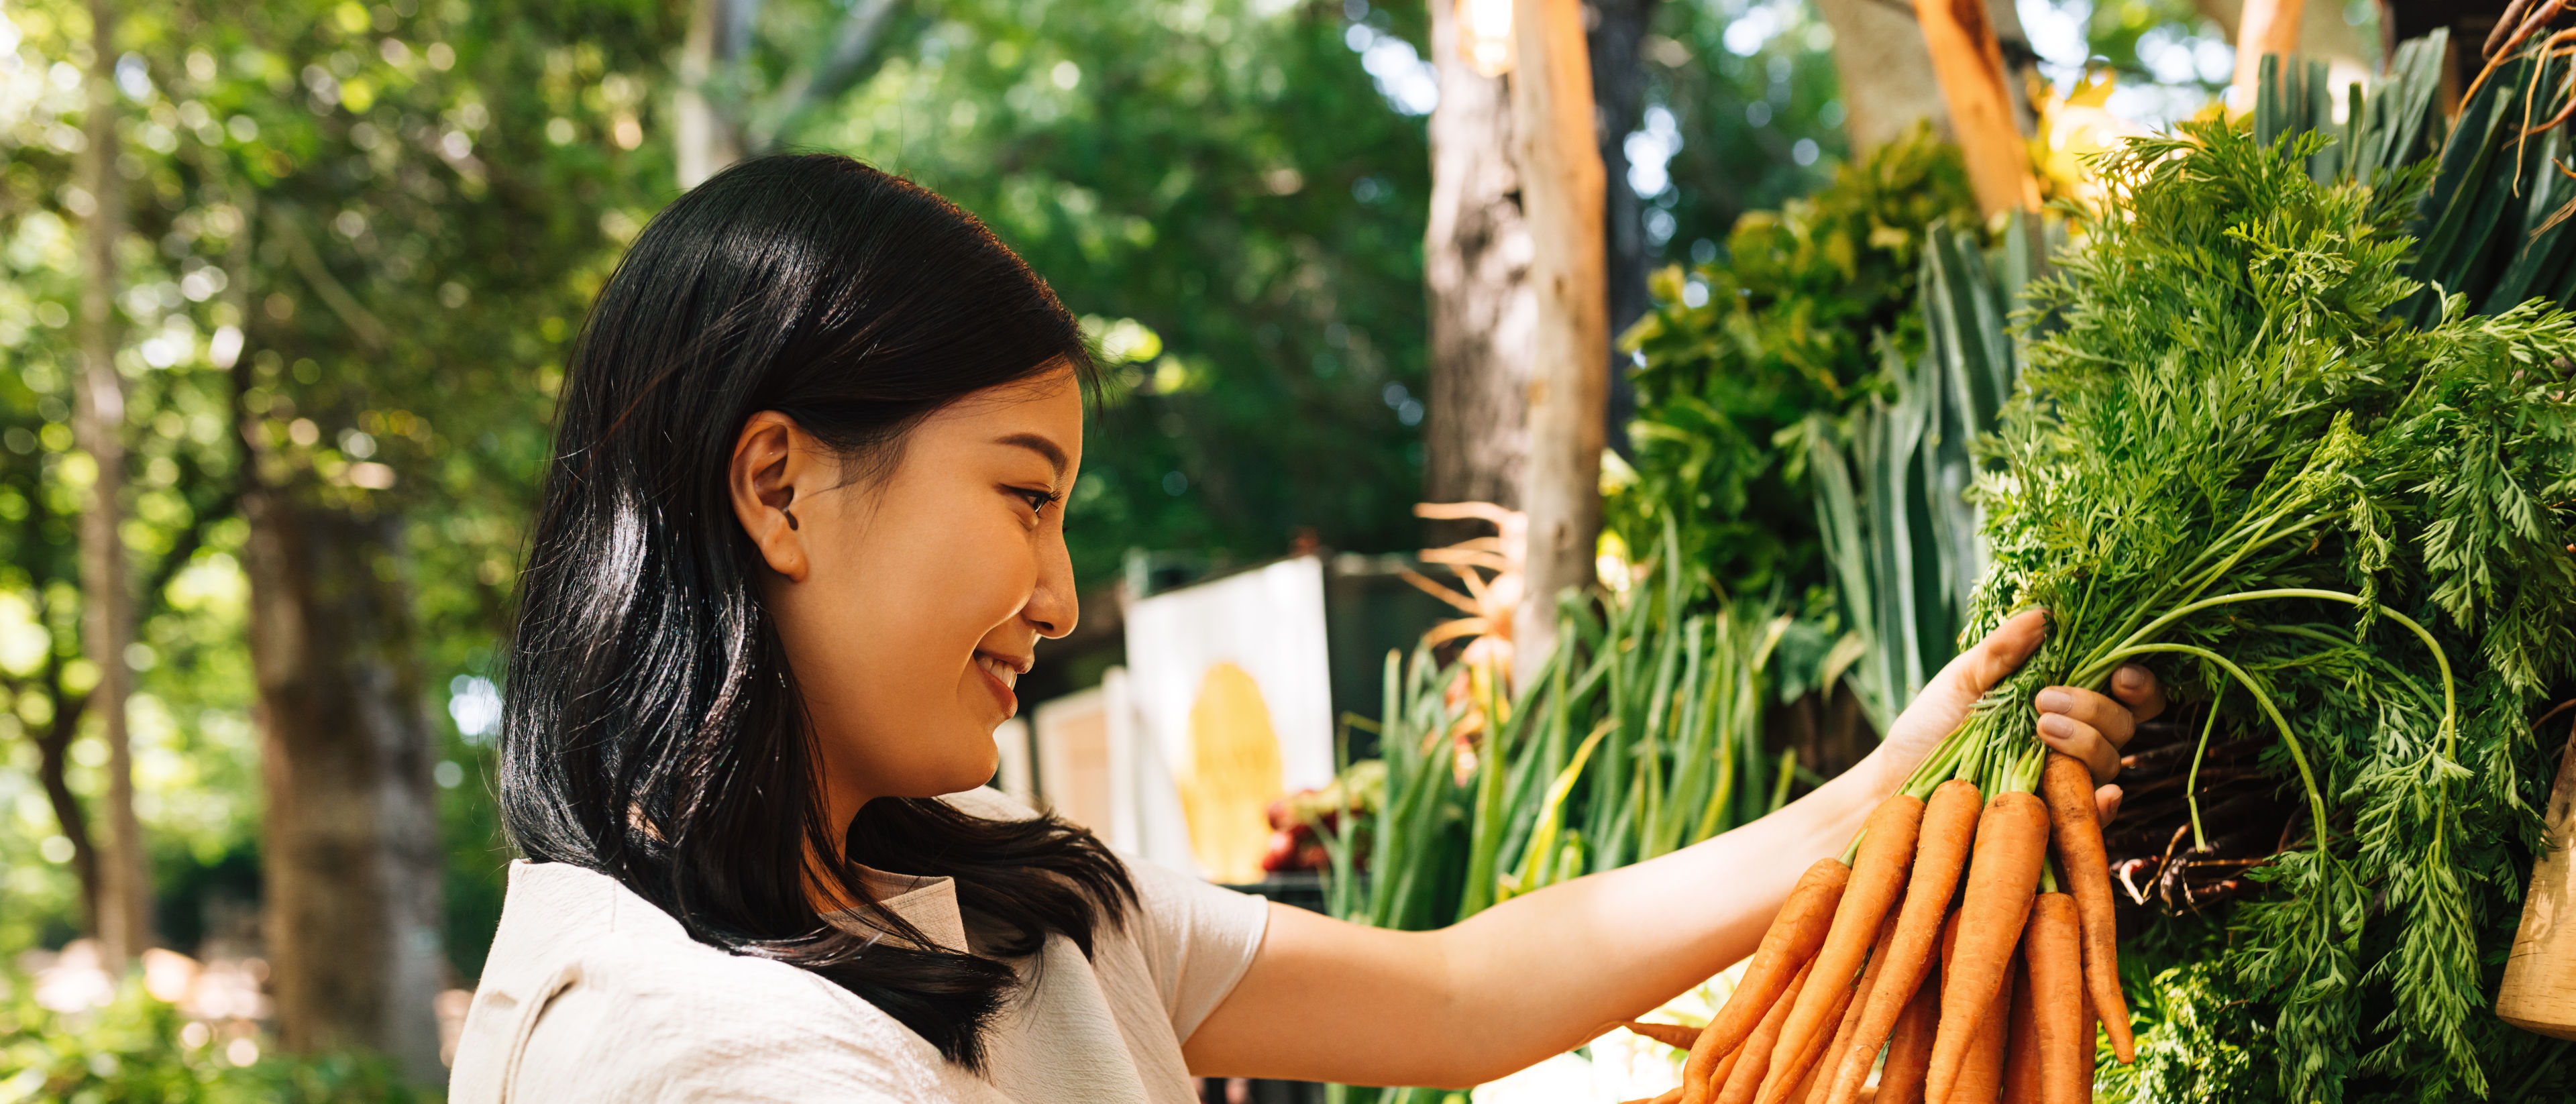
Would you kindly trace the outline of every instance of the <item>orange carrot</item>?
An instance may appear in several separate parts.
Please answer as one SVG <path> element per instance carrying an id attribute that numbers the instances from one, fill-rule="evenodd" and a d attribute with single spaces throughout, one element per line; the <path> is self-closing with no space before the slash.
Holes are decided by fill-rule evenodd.
<path id="1" fill-rule="evenodd" d="M 1886 973 L 1874 987 L 1852 1037 L 1829 1052 L 1824 1063 L 1834 1071 L 1826 1104 L 1853 1104 L 1881 1047 L 1929 973 L 1942 925 L 1974 840 L 1982 799 L 1976 785 L 1963 779 L 1953 779 L 1937 787 L 1926 806 Z"/>
<path id="2" fill-rule="evenodd" d="M 1628 1020 L 1619 1024 L 1632 1032 L 1679 1049 L 1690 1050 L 1701 1034 L 1701 1029 L 1676 1024 L 1656 1023 Z"/>
<path id="3" fill-rule="evenodd" d="M 1981 1015 L 1953 1089 L 1945 1099 L 1946 1104 L 1999 1104 L 2014 993 L 2011 984 L 2002 988 Z M 2017 959 L 2007 959 L 2008 975 L 2018 975 L 2020 968 Z"/>
<path id="4" fill-rule="evenodd" d="M 2079 904 L 2067 893 L 2044 893 L 2036 896 L 2024 940 L 2025 964 L 2029 980 L 2041 1094 L 2035 1104 L 2080 1104 L 2091 1099 L 2094 1050 L 2091 1019 L 2087 1014 L 2083 972 L 2081 966 Z"/>
<path id="5" fill-rule="evenodd" d="M 2092 1009 L 2099 1014 L 2116 1058 L 2124 1064 L 2134 1061 L 2134 1040 L 2118 970 L 2116 921 L 2109 873 L 2090 770 L 2082 761 L 2052 751 L 2043 775 L 2043 786 L 2061 865 L 2080 918 L 2082 969 Z"/>
<path id="6" fill-rule="evenodd" d="M 1820 948 L 1852 871 L 1838 859 L 1828 858 L 1811 865 L 1788 896 L 1732 994 L 1694 1044 L 1684 1067 L 1684 1104 L 1704 1104 L 1724 1081 L 1714 1073 L 1718 1064 L 1739 1047 L 1776 1004 L 1790 981 Z"/>
<path id="7" fill-rule="evenodd" d="M 1785 1082 L 1794 1074 L 1799 1087 L 1783 1097 L 1784 1101 L 1804 1102 L 1810 1099 L 1814 1082 L 1824 1080 L 1824 1056 L 1838 1052 L 1857 1028 L 1857 1023 L 1865 1005 L 1891 959 L 1890 949 L 1900 918 L 1900 911 L 1891 909 L 1884 918 L 1871 945 L 1869 962 L 1855 986 L 1842 996 L 1830 1019 L 1837 1027 L 1830 1037 L 1819 1033 L 1808 1048 L 1792 1057 L 1793 1064 L 1785 1073 L 1775 1067 L 1771 1075 Z"/>
<path id="8" fill-rule="evenodd" d="M 1958 947 L 1944 977 L 1941 1017 L 1926 1085 L 1926 1099 L 1959 1104 L 1950 1094 L 1988 1007 L 1998 1002 L 2036 887 L 2048 838 L 2047 810 L 2041 800 L 2028 792 L 2008 792 L 1991 799 L 1982 812 L 1960 912 Z"/>
<path id="9" fill-rule="evenodd" d="M 2013 970 L 2012 995 L 2003 1066 L 2001 1104 L 2041 1104 L 2041 1056 L 2031 992 L 2030 970 L 2026 961 Z M 2030 946 L 2030 931 L 2026 929 L 2024 935 L 2025 953 Z"/>
<path id="10" fill-rule="evenodd" d="M 1828 1018 L 1839 1022 L 1852 1003 L 1853 992 L 1847 989 L 1843 996 L 1828 1011 Z M 1806 1075 L 1800 1075 L 1795 1085 L 1782 1098 L 1787 1101 L 1795 1101 L 1804 1099 L 1797 1090 L 1809 1087 Z M 1771 1073 L 1777 1074 L 1780 1068 L 1776 1062 Z"/>
<path id="11" fill-rule="evenodd" d="M 1849 888 L 1836 909 L 1829 933 L 1817 956 L 1816 976 L 1820 981 L 1806 989 L 1783 1030 L 1768 1075 L 1757 1098 L 1763 1104 L 1779 1104 L 1809 1067 L 1802 1057 L 1817 1049 L 1838 1024 L 1828 1010 L 1846 998 L 1885 916 L 1904 889 L 1925 807 L 1923 801 L 1899 792 L 1880 803 L 1868 818 L 1853 867 Z"/>
<path id="12" fill-rule="evenodd" d="M 1721 1087 L 1731 1076 L 1733 1071 L 1742 1059 L 1746 1048 L 1739 1046 L 1720 1062 L 1709 1079 L 1701 1084 L 1709 1099 L 1713 1099 Z M 1686 1077 L 1683 1087 L 1686 1094 L 1692 1085 Z"/>
<path id="13" fill-rule="evenodd" d="M 1795 1099 L 1806 1104 L 1824 1104 L 1824 1096 L 1831 1086 L 1825 1083 L 1829 1072 L 1828 1063 L 1822 1059 L 1839 1051 L 1857 1029 L 1868 996 L 1882 979 L 1874 963 L 1870 973 L 1865 973 L 1861 985 L 1856 989 L 1830 1045 L 1817 1054 L 1804 1083 L 1808 1088 L 1796 1095 Z M 1892 930 L 1895 919 L 1892 915 L 1887 923 Z"/>
<path id="14" fill-rule="evenodd" d="M 1926 978 L 1908 1002 L 1894 1026 L 1875 1098 L 1876 1104 L 1924 1104 L 1923 1089 L 1924 1074 L 1928 1066 L 1939 1009 L 1939 990 L 1936 978 Z"/>
<path id="15" fill-rule="evenodd" d="M 1718 1083 L 1715 1099 L 1721 1104 L 1747 1104 L 1768 1068 L 1778 1035 L 1802 991 L 1811 979 L 1815 964 L 1812 959 L 1799 970 L 1797 975 L 1739 1049 L 1739 1058 L 1728 1063 L 1732 1067 L 1727 1077 Z"/>

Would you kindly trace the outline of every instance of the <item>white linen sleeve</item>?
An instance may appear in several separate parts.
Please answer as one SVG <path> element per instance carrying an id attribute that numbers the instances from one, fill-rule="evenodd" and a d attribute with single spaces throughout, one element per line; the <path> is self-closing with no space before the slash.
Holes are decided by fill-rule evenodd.
<path id="1" fill-rule="evenodd" d="M 1215 885 L 1128 854 L 1120 853 L 1138 892 L 1139 914 L 1130 921 L 1177 1038 L 1184 1042 L 1236 987 L 1258 952 L 1266 930 L 1270 904 L 1266 899 Z"/>

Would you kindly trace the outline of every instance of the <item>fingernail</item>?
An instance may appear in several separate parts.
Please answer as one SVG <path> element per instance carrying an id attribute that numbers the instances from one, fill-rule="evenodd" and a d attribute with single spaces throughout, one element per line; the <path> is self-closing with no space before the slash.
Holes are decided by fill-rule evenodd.
<path id="1" fill-rule="evenodd" d="M 2034 706 L 2043 713 L 2061 713 L 2069 711 L 2073 704 L 2071 696 L 2062 690 L 2053 687 L 2044 689 L 2034 696 Z"/>
<path id="2" fill-rule="evenodd" d="M 2038 718 L 2037 727 L 2043 736 L 2067 738 L 2073 734 L 2066 730 L 2070 722 L 2062 716 L 2052 713 L 2044 713 Z"/>

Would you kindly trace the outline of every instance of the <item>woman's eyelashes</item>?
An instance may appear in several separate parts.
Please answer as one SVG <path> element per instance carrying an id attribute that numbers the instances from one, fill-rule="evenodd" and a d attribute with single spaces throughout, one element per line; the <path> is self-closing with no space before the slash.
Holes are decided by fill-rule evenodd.
<path id="1" fill-rule="evenodd" d="M 1063 494 L 1052 489 L 1036 488 L 1010 487 L 1005 489 L 1010 493 L 1021 498 L 1028 503 L 1034 516 L 1043 516 L 1047 507 L 1063 500 Z"/>

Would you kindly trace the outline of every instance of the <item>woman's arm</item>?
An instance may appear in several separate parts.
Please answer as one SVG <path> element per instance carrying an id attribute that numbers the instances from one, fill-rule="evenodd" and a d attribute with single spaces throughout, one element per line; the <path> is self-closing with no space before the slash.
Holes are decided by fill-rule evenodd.
<path id="1" fill-rule="evenodd" d="M 1185 1054 L 1195 1074 L 1467 1088 L 1578 1045 L 1611 1021 L 1640 1015 L 1750 954 L 1795 881 L 1818 858 L 1841 853 L 1872 810 L 1964 716 L 1979 696 L 2021 663 L 2039 641 L 2043 621 L 2032 613 L 2016 619 L 1946 667 L 1897 721 L 1879 749 L 1843 775 L 1760 821 L 1651 861 L 1567 882 L 1515 898 L 1439 932 L 1400 932 L 1369 928 L 1274 904 L 1263 946 L 1236 989 L 1185 1043 Z M 2077 721 L 2071 737 L 2042 732 L 2050 743 L 2095 762 L 2127 740 L 2132 714 L 2099 695 L 2076 690 L 2056 712 Z M 2114 686 L 2143 715 L 2160 705 L 2152 680 L 2127 675 Z"/>

